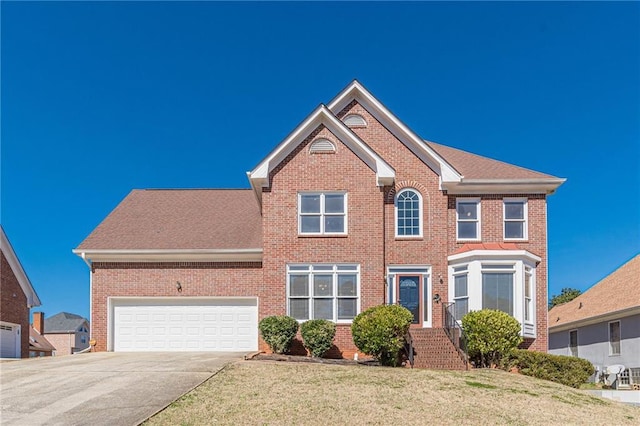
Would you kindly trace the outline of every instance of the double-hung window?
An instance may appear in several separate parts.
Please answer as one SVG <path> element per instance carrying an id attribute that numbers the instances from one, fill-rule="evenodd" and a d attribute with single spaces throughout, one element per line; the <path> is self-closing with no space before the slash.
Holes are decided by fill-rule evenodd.
<path id="1" fill-rule="evenodd" d="M 412 189 L 406 189 L 399 192 L 396 197 L 395 209 L 396 211 L 396 236 L 401 237 L 418 237 L 422 236 L 422 200 L 420 194 L 416 191 Z"/>
<path id="2" fill-rule="evenodd" d="M 532 322 L 533 320 L 532 316 L 533 316 L 533 278 L 532 268 L 525 265 L 524 284 L 524 318 L 525 322 Z"/>
<path id="3" fill-rule="evenodd" d="M 480 230 L 480 199 L 458 198 L 456 202 L 457 230 L 457 240 L 480 240 L 481 231 Z"/>
<path id="4" fill-rule="evenodd" d="M 468 276 L 467 265 L 456 267 L 455 266 L 453 275 L 454 279 L 454 293 L 455 313 L 454 313 L 456 320 L 461 320 L 464 315 L 468 313 Z"/>
<path id="5" fill-rule="evenodd" d="M 337 322 L 350 322 L 357 315 L 359 308 L 359 278 L 360 270 L 359 265 L 347 264 L 328 265 L 324 264 L 308 264 L 304 265 L 287 265 L 287 281 L 288 315 L 300 321 L 312 319 L 325 319 Z"/>
<path id="6" fill-rule="evenodd" d="M 347 203 L 347 197 L 346 193 L 340 192 L 315 192 L 313 193 L 299 193 L 298 197 L 299 227 L 299 233 L 305 235 L 343 235 L 347 233 L 346 207 Z"/>
<path id="7" fill-rule="evenodd" d="M 620 355 L 620 321 L 609 322 L 609 349 L 610 347 L 609 355 Z"/>
<path id="8" fill-rule="evenodd" d="M 513 316 L 514 312 L 514 275 L 515 271 L 513 265 L 497 264 L 482 264 L 482 308 L 499 310 Z"/>
<path id="9" fill-rule="evenodd" d="M 504 199 L 504 240 L 527 240 L 527 199 Z"/>

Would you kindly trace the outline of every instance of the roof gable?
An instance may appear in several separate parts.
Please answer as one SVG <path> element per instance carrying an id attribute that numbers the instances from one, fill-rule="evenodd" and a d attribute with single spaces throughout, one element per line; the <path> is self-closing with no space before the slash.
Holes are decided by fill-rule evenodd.
<path id="1" fill-rule="evenodd" d="M 41 302 L 27 275 L 23 268 L 6 235 L 2 226 L 0 224 L 0 248 L 8 262 L 11 269 L 15 275 L 21 288 L 27 299 L 27 305 L 29 308 L 33 307 L 40 306 Z"/>
<path id="2" fill-rule="evenodd" d="M 270 187 L 270 173 L 301 143 L 319 126 L 323 125 L 360 158 L 376 175 L 376 181 L 379 186 L 391 185 L 395 178 L 395 171 L 376 153 L 331 112 L 325 105 L 320 105 L 299 125 L 257 166 L 247 174 L 252 186 L 260 199 L 261 189 Z"/>
<path id="3" fill-rule="evenodd" d="M 74 333 L 78 331 L 81 326 L 86 324 L 88 327 L 89 323 L 87 319 L 79 315 L 65 312 L 61 312 L 49 318 L 45 319 L 44 330 L 45 334 L 62 333 Z"/>
<path id="4" fill-rule="evenodd" d="M 548 314 L 550 331 L 559 331 L 589 322 L 598 322 L 606 320 L 607 316 L 621 316 L 625 313 L 640 312 L 640 254 L 639 254 L 594 285 L 578 297 L 569 302 L 553 307 Z"/>
<path id="5" fill-rule="evenodd" d="M 442 157 L 430 147 L 419 137 L 393 114 L 379 101 L 360 83 L 355 79 L 328 104 L 328 108 L 335 114 L 337 114 L 354 100 L 361 104 L 369 113 L 385 127 L 406 146 L 419 158 L 439 175 L 441 182 L 458 182 L 462 179 L 462 175 L 456 170 Z"/>

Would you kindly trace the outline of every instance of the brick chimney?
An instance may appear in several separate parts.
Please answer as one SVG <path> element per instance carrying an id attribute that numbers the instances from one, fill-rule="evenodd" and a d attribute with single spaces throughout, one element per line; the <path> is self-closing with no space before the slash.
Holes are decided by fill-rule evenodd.
<path id="1" fill-rule="evenodd" d="M 44 313 L 42 312 L 34 312 L 33 315 L 33 327 L 40 335 L 44 335 Z"/>

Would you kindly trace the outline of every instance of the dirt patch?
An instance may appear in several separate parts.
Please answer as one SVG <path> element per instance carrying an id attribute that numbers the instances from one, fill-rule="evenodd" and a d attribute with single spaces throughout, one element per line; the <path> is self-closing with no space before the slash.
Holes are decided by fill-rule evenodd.
<path id="1" fill-rule="evenodd" d="M 245 357 L 245 360 L 252 361 L 269 361 L 282 362 L 305 363 L 311 363 L 333 365 L 343 365 L 347 366 L 360 365 L 377 366 L 381 365 L 377 361 L 368 358 L 359 360 L 359 361 L 347 359 L 322 358 L 296 355 L 290 355 L 259 353 L 257 353 L 250 356 Z"/>

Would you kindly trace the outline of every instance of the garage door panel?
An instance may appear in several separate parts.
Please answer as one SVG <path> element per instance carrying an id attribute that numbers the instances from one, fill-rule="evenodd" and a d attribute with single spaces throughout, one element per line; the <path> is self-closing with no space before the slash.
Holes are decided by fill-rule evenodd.
<path id="1" fill-rule="evenodd" d="M 150 298 L 113 302 L 113 350 L 118 351 L 241 351 L 256 350 L 258 337 L 257 322 L 257 301 L 253 299 L 214 299 L 206 300 L 200 299 L 158 300 Z"/>

